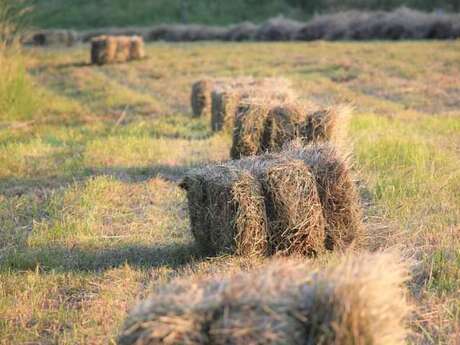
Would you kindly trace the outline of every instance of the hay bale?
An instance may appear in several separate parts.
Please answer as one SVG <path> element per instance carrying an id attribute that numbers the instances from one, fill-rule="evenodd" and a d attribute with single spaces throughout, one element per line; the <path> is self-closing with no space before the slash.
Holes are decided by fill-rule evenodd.
<path id="1" fill-rule="evenodd" d="M 130 56 L 131 50 L 132 41 L 131 37 L 127 36 L 117 36 L 115 37 L 117 49 L 116 50 L 116 54 L 115 58 L 116 62 L 125 62 L 130 60 Z"/>
<path id="2" fill-rule="evenodd" d="M 363 222 L 363 214 L 359 194 L 351 174 L 348 160 L 331 145 L 327 144 L 313 145 L 305 147 L 297 143 L 283 152 L 282 154 L 292 159 L 298 159 L 303 160 L 310 169 L 315 178 L 326 224 L 326 238 L 325 245 L 328 250 L 342 250 L 352 247 L 354 248 L 362 246 L 366 240 L 365 228 Z"/>
<path id="3" fill-rule="evenodd" d="M 230 155 L 232 159 L 239 159 L 245 156 L 250 156 L 263 153 L 260 148 L 260 144 L 262 139 L 263 133 L 271 106 L 271 105 L 263 101 L 252 101 L 238 106 L 236 113 L 232 144 Z"/>
<path id="4" fill-rule="evenodd" d="M 338 106 L 333 108 L 321 109 L 310 104 L 272 99 L 271 101 L 266 101 L 264 105 L 260 105 L 260 101 L 254 102 L 249 99 L 249 104 L 239 107 L 233 135 L 233 143 L 230 154 L 233 159 L 237 159 L 243 156 L 258 155 L 268 152 L 279 152 L 285 144 L 293 140 L 299 139 L 305 144 L 317 143 L 331 141 L 340 146 L 345 145 L 346 135 L 351 109 L 346 106 Z"/>
<path id="5" fill-rule="evenodd" d="M 75 44 L 78 40 L 78 35 L 76 31 L 70 30 L 63 30 L 56 29 L 52 30 L 44 30 L 27 34 L 22 38 L 23 44 L 30 44 L 38 46 L 71 46 Z"/>
<path id="6" fill-rule="evenodd" d="M 229 130 L 233 130 L 235 125 L 238 107 L 242 104 L 246 104 L 251 102 L 272 102 L 274 101 L 285 102 L 294 98 L 294 92 L 292 91 L 290 82 L 282 78 L 264 78 L 260 79 L 244 78 L 238 78 L 215 88 L 211 97 L 212 101 L 211 110 L 211 127 L 214 131 Z"/>
<path id="7" fill-rule="evenodd" d="M 94 64 L 101 65 L 111 63 L 115 61 L 117 50 L 117 41 L 115 37 L 107 36 L 99 36 L 91 39 L 91 63 Z"/>
<path id="8" fill-rule="evenodd" d="M 212 254 L 223 252 L 235 253 L 241 255 L 266 255 L 268 241 L 266 227 L 266 218 L 261 187 L 260 183 L 248 172 L 231 165 L 221 165 L 219 166 L 211 166 L 194 171 L 184 178 L 180 185 L 187 193 L 192 231 L 194 238 L 205 253 Z"/>
<path id="9" fill-rule="evenodd" d="M 279 253 L 286 255 L 298 254 L 311 256 L 320 254 L 325 251 L 325 223 L 320 200 L 316 186 L 316 181 L 308 166 L 302 161 L 282 158 L 277 158 L 262 168 L 260 166 L 256 167 L 256 172 L 261 181 L 264 193 L 266 211 L 268 219 L 269 239 L 272 254 Z"/>
<path id="10" fill-rule="evenodd" d="M 352 345 L 356 344 L 379 345 L 403 345 L 408 334 L 407 322 L 411 309 L 407 302 L 405 283 L 408 279 L 408 269 L 395 254 L 383 253 L 374 255 L 366 254 L 355 257 L 347 257 L 337 265 L 318 270 L 314 262 L 278 259 L 252 271 L 212 277 L 187 277 L 158 288 L 156 293 L 133 309 L 125 322 L 118 340 L 118 345 L 189 344 L 232 344 L 236 345 L 257 344 L 329 344 Z"/>
<path id="11" fill-rule="evenodd" d="M 194 117 L 211 116 L 211 94 L 214 87 L 215 82 L 209 79 L 204 79 L 196 82 L 192 85 L 191 100 L 191 104 Z"/>
<path id="12" fill-rule="evenodd" d="M 145 58 L 144 39 L 140 36 L 132 36 L 130 42 L 130 46 L 129 59 L 132 60 L 137 60 Z"/>
<path id="13" fill-rule="evenodd" d="M 291 147 L 280 153 L 257 156 L 191 171 L 186 177 L 181 185 L 187 192 L 192 230 L 195 239 L 207 253 L 215 254 L 221 252 L 235 253 L 245 255 L 271 255 L 276 253 L 289 254 L 316 255 L 322 253 L 325 249 L 341 251 L 364 246 L 366 238 L 359 196 L 349 170 L 347 161 L 330 144 L 308 146 Z M 243 244 L 240 238 L 251 239 Z M 252 238 L 257 247 L 250 247 Z"/>
<path id="14" fill-rule="evenodd" d="M 225 36 L 225 40 L 232 41 L 247 41 L 255 39 L 256 34 L 258 29 L 258 26 L 250 22 L 244 22 L 239 24 L 231 26 L 228 30 Z"/>

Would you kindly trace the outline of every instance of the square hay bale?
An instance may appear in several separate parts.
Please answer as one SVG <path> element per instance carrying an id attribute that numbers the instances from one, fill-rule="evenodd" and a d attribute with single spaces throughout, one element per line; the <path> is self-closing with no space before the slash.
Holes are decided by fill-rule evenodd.
<path id="1" fill-rule="evenodd" d="M 235 124 L 232 137 L 232 145 L 230 155 L 232 159 L 240 159 L 241 157 L 250 156 L 263 153 L 261 150 L 261 143 L 268 116 L 270 111 L 271 105 L 264 100 L 251 100 L 250 102 L 244 103 L 239 105 L 236 112 Z"/>
<path id="2" fill-rule="evenodd" d="M 348 256 L 336 265 L 318 269 L 312 261 L 277 259 L 257 269 L 233 274 L 178 279 L 157 289 L 156 293 L 135 307 L 130 313 L 122 328 L 118 341 L 119 345 L 186 344 L 192 345 L 209 344 L 232 344 L 236 345 L 257 344 L 321 344 L 354 345 L 358 344 L 375 345 L 403 345 L 408 334 L 407 322 L 412 308 L 407 301 L 405 284 L 408 279 L 408 269 L 397 255 L 390 253 L 364 254 L 354 257 Z"/>
<path id="3" fill-rule="evenodd" d="M 211 94 L 214 88 L 215 81 L 208 79 L 204 79 L 196 82 L 192 85 L 191 99 L 191 103 L 193 114 L 193 116 L 197 117 L 206 116 L 211 116 Z"/>
<path id="4" fill-rule="evenodd" d="M 254 102 L 250 99 L 244 107 L 240 107 L 233 133 L 233 143 L 230 154 L 233 159 L 237 159 L 243 156 L 259 155 L 265 152 L 279 152 L 287 142 L 299 139 L 305 144 L 317 143 L 331 141 L 340 146 L 346 146 L 345 138 L 351 111 L 348 106 L 338 106 L 334 108 L 320 109 L 312 104 L 281 100 L 275 100 L 269 102 L 265 101 L 265 105 L 261 108 L 260 101 Z M 253 115 L 256 111 L 259 115 Z"/>
<path id="5" fill-rule="evenodd" d="M 320 200 L 316 186 L 315 178 L 309 168 L 303 161 L 278 157 L 263 166 L 256 165 L 255 170 L 260 180 L 264 191 L 266 212 L 268 220 L 269 238 L 272 254 L 279 253 L 286 255 L 295 254 L 313 256 L 319 255 L 325 251 L 325 223 Z"/>
<path id="6" fill-rule="evenodd" d="M 265 255 L 268 249 L 267 227 L 265 209 L 261 187 L 260 183 L 248 172 L 230 164 L 226 165 L 211 166 L 196 170 L 185 177 L 180 186 L 187 191 L 190 218 L 193 236 L 203 251 L 210 254 L 216 254 L 222 252 L 229 252 L 241 255 Z"/>
<path id="7" fill-rule="evenodd" d="M 94 37 L 91 41 L 91 63 L 94 64 L 101 65 L 111 63 L 115 61 L 117 50 L 117 42 L 115 37 L 108 36 L 100 36 Z"/>
<path id="8" fill-rule="evenodd" d="M 291 88 L 291 84 L 286 80 L 282 78 L 243 79 L 240 78 L 214 89 L 212 93 L 212 104 L 211 108 L 212 112 L 211 122 L 211 126 L 214 131 L 218 131 L 228 129 L 233 130 L 235 124 L 238 106 L 242 103 L 248 103 L 251 99 L 259 101 L 263 100 L 271 102 L 275 100 L 280 102 L 284 102 L 294 98 L 294 93 Z"/>
<path id="9" fill-rule="evenodd" d="M 129 59 L 132 60 L 137 60 L 145 58 L 144 39 L 140 36 L 132 36 L 131 39 L 130 44 L 130 48 Z"/>
<path id="10" fill-rule="evenodd" d="M 115 37 L 117 46 L 116 52 L 116 56 L 115 58 L 117 62 L 125 62 L 130 60 L 131 46 L 132 39 L 128 36 L 117 36 Z"/>
<path id="11" fill-rule="evenodd" d="M 343 250 L 350 247 L 359 247 L 365 244 L 366 238 L 361 202 L 358 191 L 352 177 L 348 160 L 331 145 L 325 144 L 311 145 L 303 148 L 298 142 L 293 144 L 285 151 L 283 151 L 283 155 L 292 159 L 302 159 L 316 178 L 317 188 L 321 202 L 326 225 L 326 248 L 329 250 Z"/>

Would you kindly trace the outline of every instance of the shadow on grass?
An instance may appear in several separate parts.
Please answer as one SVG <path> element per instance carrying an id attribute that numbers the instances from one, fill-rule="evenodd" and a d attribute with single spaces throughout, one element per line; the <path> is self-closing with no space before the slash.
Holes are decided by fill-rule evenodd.
<path id="1" fill-rule="evenodd" d="M 65 188 L 74 183 L 81 183 L 91 178 L 99 176 L 107 176 L 112 177 L 124 183 L 139 183 L 154 178 L 161 178 L 169 182 L 178 183 L 190 169 L 199 167 L 206 163 L 201 164 L 191 165 L 167 165 L 163 164 L 141 167 L 92 167 L 86 168 L 76 174 L 72 174 L 59 176 L 48 176 L 36 178 L 17 178 L 15 177 L 0 179 L 0 194 L 7 196 L 20 196 L 24 194 L 45 191 L 52 191 L 61 188 Z"/>
<path id="2" fill-rule="evenodd" d="M 99 272 L 115 268 L 120 267 L 126 264 L 135 267 L 145 269 L 163 267 L 178 268 L 190 262 L 204 258 L 195 244 L 175 244 L 159 246 L 147 246 L 127 244 L 112 247 L 76 247 L 68 248 L 56 246 L 48 246 L 36 248 L 27 248 L 17 249 L 12 252 L 0 257 L 0 271 L 30 271 L 39 269 L 45 271 L 68 272 Z"/>

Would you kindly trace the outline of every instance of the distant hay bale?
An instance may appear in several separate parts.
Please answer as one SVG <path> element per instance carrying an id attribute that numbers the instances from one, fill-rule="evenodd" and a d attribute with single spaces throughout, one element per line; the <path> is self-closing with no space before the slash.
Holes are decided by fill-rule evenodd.
<path id="1" fill-rule="evenodd" d="M 207 253 L 216 254 L 220 252 L 262 256 L 278 253 L 287 254 L 317 255 L 326 249 L 341 251 L 362 246 L 365 242 L 365 231 L 363 223 L 360 200 L 346 161 L 328 144 L 305 147 L 291 147 L 280 153 L 257 156 L 190 171 L 180 185 L 187 193 L 192 232 L 196 241 Z"/>
<path id="2" fill-rule="evenodd" d="M 214 82 L 209 79 L 204 79 L 196 82 L 192 85 L 191 100 L 192 110 L 195 117 L 207 116 L 211 116 L 211 94 L 214 87 Z"/>
<path id="3" fill-rule="evenodd" d="M 118 62 L 126 62 L 132 60 L 140 59 L 145 56 L 143 39 L 139 36 L 113 36 L 101 35 L 103 36 L 98 36 L 91 39 L 91 62 L 94 64 L 100 65 Z"/>
<path id="4" fill-rule="evenodd" d="M 243 79 L 239 78 L 214 88 L 211 98 L 212 102 L 211 109 L 211 128 L 215 131 L 219 131 L 227 129 L 233 130 L 235 125 L 238 107 L 243 103 L 258 102 L 270 102 L 277 101 L 284 102 L 294 98 L 294 94 L 290 82 L 285 79 L 281 78 Z"/>
<path id="5" fill-rule="evenodd" d="M 142 37 L 138 36 L 132 36 L 130 39 L 130 46 L 129 59 L 132 60 L 136 60 L 143 59 L 145 56 L 144 41 Z"/>
<path id="6" fill-rule="evenodd" d="M 78 35 L 76 31 L 70 30 L 60 30 L 56 29 L 54 30 L 44 30 L 36 32 L 29 33 L 25 35 L 22 39 L 23 43 L 28 44 L 39 46 L 71 46 L 78 42 Z"/>
<path id="7" fill-rule="evenodd" d="M 311 104 L 288 101 L 264 101 L 250 101 L 246 104 L 239 107 L 233 132 L 233 142 L 230 155 L 234 159 L 238 159 L 244 156 L 259 155 L 265 152 L 279 152 L 285 144 L 293 140 L 299 139 L 305 144 L 332 141 L 339 145 L 344 145 L 346 138 L 346 132 L 351 112 L 350 108 L 346 106 L 339 106 L 327 109 L 319 109 Z"/>
<path id="8" fill-rule="evenodd" d="M 326 224 L 326 248 L 329 250 L 343 250 L 350 247 L 360 247 L 365 243 L 366 239 L 365 228 L 363 222 L 363 214 L 359 194 L 351 174 L 348 160 L 330 144 L 313 145 L 305 147 L 297 144 L 282 152 L 284 155 L 292 159 L 299 159 L 304 161 L 310 169 L 316 180 L 318 193 L 321 201 L 324 216 Z"/>
<path id="9" fill-rule="evenodd" d="M 241 255 L 265 255 L 268 249 L 267 247 L 268 241 L 266 227 L 266 218 L 261 187 L 260 183 L 248 172 L 231 165 L 224 165 L 220 166 L 212 166 L 197 170 L 184 178 L 181 185 L 187 192 L 192 230 L 194 237 L 205 253 L 216 254 L 220 252 L 229 252 Z"/>
<path id="10" fill-rule="evenodd" d="M 339 264 L 319 270 L 314 262 L 296 260 L 276 259 L 259 268 L 234 274 L 176 279 L 172 283 L 159 287 L 152 296 L 138 305 L 131 311 L 124 324 L 118 340 L 118 345 L 187 344 L 191 345 L 210 344 L 232 344 L 236 345 L 257 344 L 321 344 L 354 345 L 358 344 L 375 345 L 404 345 L 408 334 L 408 324 L 411 308 L 406 299 L 407 291 L 405 284 L 409 276 L 407 267 L 398 256 L 390 253 L 372 254 L 344 258 Z"/>
<path id="11" fill-rule="evenodd" d="M 107 36 L 96 36 L 91 41 L 91 63 L 94 64 L 101 65 L 115 62 L 117 51 L 117 42 L 115 37 Z"/>

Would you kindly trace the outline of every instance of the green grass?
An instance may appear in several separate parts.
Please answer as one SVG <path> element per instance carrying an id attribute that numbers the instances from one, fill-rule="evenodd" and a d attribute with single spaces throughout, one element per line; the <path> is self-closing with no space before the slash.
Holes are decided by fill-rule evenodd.
<path id="1" fill-rule="evenodd" d="M 19 74 L 23 84 L 19 92 L 9 87 L 25 105 L 17 106 L 14 112 L 1 107 L 0 151 L 0 344 L 18 343 L 82 344 L 113 343 L 121 323 L 130 307 L 158 284 L 196 272 L 214 272 L 251 266 L 258 262 L 230 257 L 207 259 L 199 256 L 190 235 L 185 196 L 176 183 L 191 166 L 228 159 L 231 140 L 228 134 L 212 135 L 208 120 L 191 118 L 189 104 L 190 83 L 204 75 L 231 76 L 250 74 L 257 76 L 284 76 L 292 80 L 301 97 L 329 104 L 351 101 L 355 108 L 350 130 L 355 174 L 362 182 L 362 192 L 370 203 L 366 212 L 373 234 L 373 248 L 396 246 L 416 263 L 410 285 L 416 309 L 412 324 L 414 336 L 408 341 L 412 344 L 454 344 L 460 318 L 459 292 L 460 286 L 460 91 L 460 67 L 455 62 L 460 42 L 350 43 L 313 43 L 235 44 L 206 43 L 194 44 L 152 44 L 147 47 L 149 59 L 137 62 L 99 67 L 86 66 L 88 55 L 86 47 L 28 51 L 24 59 L 28 73 Z M 29 108 L 30 99 L 39 104 Z"/>

